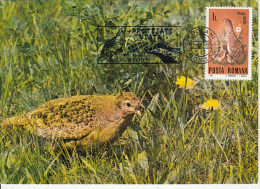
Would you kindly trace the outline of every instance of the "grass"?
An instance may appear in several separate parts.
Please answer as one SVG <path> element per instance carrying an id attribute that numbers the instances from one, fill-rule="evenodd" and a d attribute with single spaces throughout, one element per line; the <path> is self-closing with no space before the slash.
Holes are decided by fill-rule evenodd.
<path id="1" fill-rule="evenodd" d="M 98 48 L 104 43 L 105 39 L 97 38 L 97 32 L 96 25 L 137 25 L 141 22 L 155 24 L 162 22 L 168 23 L 173 18 L 174 25 L 182 25 L 183 36 L 192 28 L 204 24 L 204 16 L 205 6 L 253 6 L 253 15 L 257 15 L 257 4 L 255 0 L 211 1 L 151 1 L 143 1 L 138 4 L 129 1 L 62 1 L 0 1 L 0 99 L 0 120 L 30 111 L 46 101 L 66 96 L 107 93 L 112 94 L 124 90 L 133 92 L 141 99 L 146 108 L 142 117 L 134 120 L 120 139 L 109 150 L 101 149 L 94 153 L 79 154 L 75 152 L 69 153 L 65 150 L 54 151 L 50 145 L 43 146 L 37 137 L 29 134 L 21 128 L 8 128 L 0 127 L 0 183 L 33 183 L 38 184 L 55 183 L 128 184 L 135 183 L 156 184 L 239 183 L 258 183 L 258 99 L 258 55 L 257 16 L 253 20 L 253 36 L 252 81 L 207 81 L 203 79 L 204 65 L 195 65 L 184 57 L 181 64 L 132 65 L 99 65 L 96 60 Z M 193 89 L 183 89 L 174 83 L 179 75 L 186 75 L 196 83 Z M 210 98 L 217 99 L 221 105 L 221 109 L 205 111 L 199 107 Z M 113 30 L 105 33 L 112 36 L 115 34 Z"/>

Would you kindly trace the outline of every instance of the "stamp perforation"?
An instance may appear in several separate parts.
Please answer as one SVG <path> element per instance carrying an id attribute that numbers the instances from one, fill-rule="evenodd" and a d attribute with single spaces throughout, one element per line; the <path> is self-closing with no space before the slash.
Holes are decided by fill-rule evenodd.
<path id="1" fill-rule="evenodd" d="M 210 18 L 210 10 L 218 10 L 218 12 L 230 10 L 235 11 L 237 11 L 238 17 L 242 15 L 243 17 L 244 11 L 240 14 L 238 10 L 244 10 L 248 11 L 248 21 L 247 28 L 246 32 L 248 32 L 248 37 L 246 43 L 242 44 L 240 37 L 240 35 L 234 35 L 232 20 L 236 21 L 234 17 L 234 13 L 224 21 L 226 25 L 225 26 L 225 30 L 224 38 L 222 46 L 221 46 L 223 50 L 219 53 L 218 61 L 215 62 L 216 65 L 220 65 L 218 69 L 223 69 L 223 70 L 219 71 L 220 70 L 210 73 L 209 74 L 211 68 L 213 68 L 213 63 L 205 63 L 205 79 L 210 79 L 241 80 L 252 80 L 252 38 L 253 34 L 252 27 L 252 22 L 253 14 L 252 7 L 235 7 L 229 6 L 231 7 L 208 6 L 210 7 L 205 7 L 206 27 L 210 27 L 210 22 L 214 21 L 214 12 L 212 16 L 213 20 L 209 20 Z M 236 27 L 236 32 L 241 32 L 241 27 Z M 243 63 L 244 59 L 239 58 L 243 56 L 243 52 L 246 59 Z M 234 44 L 235 38 L 239 43 Z M 227 27 L 232 28 L 232 31 L 227 29 Z M 207 54 L 208 49 L 205 49 L 205 54 Z M 219 61 L 228 61 L 223 63 Z M 223 67 L 227 66 L 224 71 Z M 236 57 L 241 59 L 235 59 Z M 245 66 L 247 61 L 247 67 Z M 226 72 L 228 69 L 228 75 Z M 244 15 L 243 19 L 246 18 Z M 239 52 L 235 55 L 235 54 L 236 52 Z M 243 24 L 247 22 L 245 21 Z M 246 52 L 244 51 L 246 48 Z M 232 39 L 233 36 L 233 41 Z M 232 72 L 233 69 L 233 74 Z"/>

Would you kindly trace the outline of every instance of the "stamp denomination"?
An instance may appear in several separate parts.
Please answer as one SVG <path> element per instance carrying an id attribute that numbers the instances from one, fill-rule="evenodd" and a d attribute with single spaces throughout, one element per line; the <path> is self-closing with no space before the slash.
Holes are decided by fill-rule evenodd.
<path id="1" fill-rule="evenodd" d="M 99 64 L 157 64 L 164 63 L 168 64 L 175 63 L 180 63 L 180 26 L 113 26 L 100 26 L 97 28 L 98 34 L 98 38 L 105 38 L 106 42 L 100 45 L 97 59 Z M 112 33 L 117 33 L 111 36 L 110 34 Z"/>
<path id="2" fill-rule="evenodd" d="M 251 56 L 252 16 L 252 8 L 226 7 L 206 7 L 206 26 L 215 32 L 219 39 L 220 43 L 219 51 L 213 60 L 205 65 L 205 79 L 230 79 L 247 80 L 251 80 Z M 207 49 L 205 49 L 205 54 L 209 54 Z"/>

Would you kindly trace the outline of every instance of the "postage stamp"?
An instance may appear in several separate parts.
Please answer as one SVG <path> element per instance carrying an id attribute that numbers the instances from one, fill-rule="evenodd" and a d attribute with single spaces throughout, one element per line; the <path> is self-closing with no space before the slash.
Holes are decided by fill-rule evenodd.
<path id="1" fill-rule="evenodd" d="M 252 33 L 252 8 L 236 7 L 206 7 L 206 27 L 210 29 L 208 34 L 204 36 L 206 41 L 210 41 L 209 38 L 216 35 L 219 40 L 219 45 L 217 54 L 212 58 L 212 54 L 209 49 L 210 48 L 205 48 L 205 53 L 208 57 L 207 56 L 207 60 L 211 59 L 212 61 L 205 62 L 205 79 L 219 79 L 242 80 L 251 80 L 251 55 Z"/>

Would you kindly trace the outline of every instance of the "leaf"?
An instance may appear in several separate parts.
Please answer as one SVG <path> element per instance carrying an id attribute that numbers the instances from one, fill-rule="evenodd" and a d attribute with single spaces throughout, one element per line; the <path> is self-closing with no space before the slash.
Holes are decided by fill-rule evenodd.
<path id="1" fill-rule="evenodd" d="M 24 48 L 30 48 L 30 43 L 26 42 L 23 44 Z"/>
<path id="2" fill-rule="evenodd" d="M 142 118 L 140 122 L 140 127 L 142 128 L 147 122 L 149 119 L 151 122 L 152 116 L 151 118 L 151 113 L 155 114 L 157 105 L 159 98 L 159 93 L 157 93 L 157 94 L 153 96 L 153 98 L 147 108 L 147 110 Z"/>
<path id="3" fill-rule="evenodd" d="M 81 156 L 80 157 L 80 158 L 88 170 L 95 174 L 96 176 L 96 171 L 94 167 L 89 163 L 85 157 Z"/>
<path id="4" fill-rule="evenodd" d="M 164 14 L 165 15 L 171 11 L 167 10 L 163 12 Z"/>
<path id="5" fill-rule="evenodd" d="M 129 79 L 126 83 L 125 81 L 125 85 L 130 85 L 128 84 L 132 83 L 132 79 Z"/>
<path id="6" fill-rule="evenodd" d="M 167 113 L 168 112 L 169 112 L 171 101 L 174 100 L 176 90 L 175 92 L 174 90 L 174 92 L 171 96 L 165 107 L 165 108 L 162 113 L 161 120 L 163 120 Z"/>
<path id="7" fill-rule="evenodd" d="M 66 2 L 65 0 L 65 3 L 71 6 L 75 6 L 77 4 L 75 2 L 67 0 Z"/>
<path id="8" fill-rule="evenodd" d="M 155 122 L 159 125 L 162 131 L 164 132 L 165 136 L 169 137 L 168 136 L 168 134 L 167 130 L 163 124 L 158 118 L 154 118 Z"/>
<path id="9" fill-rule="evenodd" d="M 145 152 L 146 151 L 142 151 L 139 155 L 138 153 L 138 161 L 140 165 L 145 171 L 147 174 L 149 167 L 149 165 L 147 156 Z"/>
<path id="10" fill-rule="evenodd" d="M 151 12 L 147 12 L 146 15 L 147 20 L 148 19 L 152 19 L 153 18 L 153 14 Z"/>
<path id="11" fill-rule="evenodd" d="M 63 8 L 67 7 L 66 3 L 63 1 L 61 1 L 60 4 L 62 8 Z"/>
<path id="12" fill-rule="evenodd" d="M 139 134 L 135 131 L 130 129 L 126 131 L 128 132 L 128 134 L 133 140 L 138 141 L 139 140 L 138 135 Z"/>
<path id="13" fill-rule="evenodd" d="M 149 105 L 148 108 L 150 110 L 154 113 L 156 112 L 156 108 L 159 98 L 159 93 L 158 93 L 155 95 L 154 96 Z"/>
<path id="14" fill-rule="evenodd" d="M 51 162 L 47 168 L 44 173 L 44 176 L 47 177 L 48 175 L 48 173 L 52 166 L 58 158 L 59 157 L 61 153 L 59 153 L 55 159 Z"/>
<path id="15" fill-rule="evenodd" d="M 169 169 L 167 166 L 166 171 L 165 170 L 162 176 L 158 182 L 157 184 L 167 184 L 165 183 L 167 179 L 167 177 L 169 174 Z"/>
<path id="16" fill-rule="evenodd" d="M 9 22 L 8 22 L 5 20 L 3 20 L 4 25 L 9 28 L 10 28 Z"/>
<path id="17" fill-rule="evenodd" d="M 22 23 L 20 26 L 20 30 L 24 27 L 26 23 Z"/>

